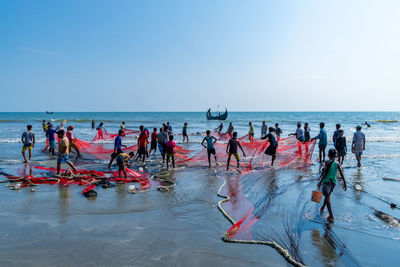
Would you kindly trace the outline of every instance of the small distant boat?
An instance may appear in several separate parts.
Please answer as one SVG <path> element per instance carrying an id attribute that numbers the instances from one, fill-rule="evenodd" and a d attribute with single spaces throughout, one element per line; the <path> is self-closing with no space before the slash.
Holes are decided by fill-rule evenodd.
<path id="1" fill-rule="evenodd" d="M 213 116 L 211 113 L 211 108 L 206 112 L 206 116 L 207 120 L 226 120 L 228 115 L 228 112 L 226 108 L 226 111 L 222 114 L 218 114 L 217 116 Z"/>
<path id="2" fill-rule="evenodd" d="M 46 111 L 46 114 L 53 114 L 53 112 Z"/>

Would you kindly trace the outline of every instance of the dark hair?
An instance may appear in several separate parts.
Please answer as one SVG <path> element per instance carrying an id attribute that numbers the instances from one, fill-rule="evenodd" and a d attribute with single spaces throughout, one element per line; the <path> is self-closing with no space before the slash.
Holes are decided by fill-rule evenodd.
<path id="1" fill-rule="evenodd" d="M 160 131 L 160 132 L 164 130 L 163 129 L 161 126 Z"/>
<path id="2" fill-rule="evenodd" d="M 340 128 L 342 126 L 339 124 L 340 123 L 336 124 L 336 128 Z"/>
<path id="3" fill-rule="evenodd" d="M 134 152 L 129 152 L 129 156 L 134 157 Z"/>
<path id="4" fill-rule="evenodd" d="M 325 123 L 323 121 L 322 123 L 321 121 L 320 126 L 325 127 Z"/>
<path id="5" fill-rule="evenodd" d="M 144 127 L 143 125 L 140 125 L 139 129 L 142 131 L 143 131 Z"/>
<path id="6" fill-rule="evenodd" d="M 27 125 L 27 129 L 30 130 L 32 129 L 32 125 Z"/>
<path id="7" fill-rule="evenodd" d="M 236 131 L 234 132 L 233 133 L 233 137 L 237 137 L 238 133 Z"/>
<path id="8" fill-rule="evenodd" d="M 308 126 L 308 122 L 305 122 L 304 125 Z"/>
<path id="9" fill-rule="evenodd" d="M 157 128 L 154 128 L 153 131 L 156 132 L 157 130 Z"/>
<path id="10" fill-rule="evenodd" d="M 339 130 L 339 133 L 344 133 L 344 130 L 340 129 L 342 130 Z"/>
<path id="11" fill-rule="evenodd" d="M 300 127 L 301 127 L 301 123 L 299 122 L 297 122 L 297 126 Z"/>
<path id="12" fill-rule="evenodd" d="M 121 135 L 125 132 L 124 131 L 120 129 L 118 132 L 120 136 Z"/>
<path id="13" fill-rule="evenodd" d="M 103 124 L 103 122 L 100 122 L 100 126 L 104 125 Z"/>
<path id="14" fill-rule="evenodd" d="M 61 129 L 56 133 L 59 135 L 64 135 L 65 133 L 66 132 L 62 129 Z"/>
<path id="15" fill-rule="evenodd" d="M 278 126 L 280 124 L 276 123 L 275 122 L 275 126 Z"/>
<path id="16" fill-rule="evenodd" d="M 329 149 L 328 153 L 328 157 L 336 157 L 337 152 L 336 151 L 336 150 L 332 148 L 330 149 Z"/>
<path id="17" fill-rule="evenodd" d="M 174 137 L 173 135 L 170 135 L 169 138 L 170 141 L 172 141 Z"/>
<path id="18" fill-rule="evenodd" d="M 125 124 L 125 121 L 122 121 L 122 124 Z"/>
<path id="19" fill-rule="evenodd" d="M 272 132 L 276 130 L 272 127 L 267 128 L 269 129 L 269 132 Z"/>
<path id="20" fill-rule="evenodd" d="M 208 135 L 211 133 L 210 130 L 207 130 L 206 133 Z"/>

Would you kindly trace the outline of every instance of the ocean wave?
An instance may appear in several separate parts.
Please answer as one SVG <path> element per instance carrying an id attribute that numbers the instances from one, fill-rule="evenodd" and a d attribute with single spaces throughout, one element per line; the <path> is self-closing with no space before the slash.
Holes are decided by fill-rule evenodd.
<path id="1" fill-rule="evenodd" d="M 78 122 L 85 123 L 83 122 L 91 123 L 92 119 L 60 119 L 56 118 L 58 119 L 48 119 L 45 121 L 56 122 L 60 122 L 66 120 L 68 124 L 68 122 Z M 124 120 L 95 120 L 96 123 L 103 122 L 103 123 L 108 122 L 115 122 L 120 123 Z M 37 122 L 41 122 L 44 120 L 38 119 L 33 120 Z"/>
<path id="2" fill-rule="evenodd" d="M 23 120 L 12 120 L 2 119 L 1 121 L 0 119 L 0 123 L 4 123 L 3 122 L 5 123 L 10 122 L 26 122 Z"/>
<path id="3" fill-rule="evenodd" d="M 366 142 L 391 142 L 396 143 L 400 142 L 400 136 L 389 136 L 387 137 L 366 137 Z"/>
<path id="4" fill-rule="evenodd" d="M 396 120 L 375 120 L 375 122 L 380 123 L 396 123 L 400 121 Z"/>

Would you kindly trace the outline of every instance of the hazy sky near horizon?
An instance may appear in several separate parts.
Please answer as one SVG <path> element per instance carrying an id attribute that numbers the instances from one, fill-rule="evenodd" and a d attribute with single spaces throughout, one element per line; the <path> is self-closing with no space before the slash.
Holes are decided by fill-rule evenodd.
<path id="1" fill-rule="evenodd" d="M 210 107 L 214 109 L 219 105 L 233 111 L 291 111 L 372 110 L 376 111 L 399 110 L 400 60 L 400 1 L 207 1 L 166 1 L 103 1 L 97 0 L 73 1 L 0 1 L 0 67 L 1 111 L 203 111 Z"/>

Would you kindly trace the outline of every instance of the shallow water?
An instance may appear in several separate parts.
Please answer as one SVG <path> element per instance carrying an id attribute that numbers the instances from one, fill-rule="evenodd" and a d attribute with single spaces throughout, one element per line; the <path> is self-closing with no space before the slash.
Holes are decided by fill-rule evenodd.
<path id="1" fill-rule="evenodd" d="M 1 237 L 0 264 L 15 265 L 70 265 L 74 264 L 99 265 L 222 265 L 244 266 L 249 264 L 264 265 L 286 265 L 285 260 L 271 248 L 263 246 L 225 243 L 220 238 L 231 225 L 215 206 L 220 199 L 216 193 L 223 180 L 216 178 L 213 168 L 189 167 L 170 172 L 177 186 L 166 194 L 153 190 L 139 194 L 127 194 L 127 185 L 119 185 L 115 188 L 98 190 L 98 197 L 93 200 L 86 199 L 80 195 L 82 188 L 77 187 L 39 186 L 36 192 L 32 192 L 29 187 L 15 192 L 0 184 L 1 197 L 0 228 Z M 325 224 L 326 213 L 321 216 L 318 211 L 319 205 L 309 201 L 316 182 L 312 181 L 319 169 L 318 164 L 303 168 L 263 169 L 237 178 L 236 172 L 225 172 L 221 167 L 216 170 L 220 177 L 231 180 L 222 191 L 241 194 L 243 198 L 223 204 L 234 215 L 240 216 L 248 207 L 256 205 L 263 214 L 252 229 L 252 238 L 257 240 L 272 239 L 285 241 L 285 227 L 290 224 L 290 230 L 297 235 L 301 257 L 307 265 L 316 266 L 380 265 L 391 266 L 397 265 L 398 259 L 400 230 L 374 215 L 374 209 L 387 213 L 396 218 L 400 218 L 399 209 L 391 209 L 389 203 L 400 204 L 400 182 L 382 180 L 384 177 L 400 179 L 399 163 L 400 155 L 400 122 L 373 122 L 380 120 L 400 120 L 400 113 L 231 113 L 229 117 L 241 136 L 248 132 L 247 121 L 255 121 L 257 137 L 262 119 L 278 121 L 285 134 L 294 131 L 297 120 L 310 122 L 312 136 L 317 134 L 317 124 L 322 120 L 327 123 L 328 137 L 332 135 L 335 122 L 341 122 L 349 143 L 355 125 L 368 120 L 372 127 L 364 130 L 368 140 L 362 168 L 358 169 L 353 155 L 347 157 L 343 170 L 349 183 L 349 190 L 344 193 L 339 183 L 333 194 L 334 224 Z M 36 135 L 42 143 L 41 118 L 46 118 L 67 119 L 75 126 L 75 136 L 83 140 L 91 140 L 95 134 L 90 127 L 90 119 L 104 120 L 106 128 L 115 133 L 122 119 L 127 121 L 127 128 L 136 128 L 142 123 L 150 129 L 170 119 L 175 132 L 180 132 L 180 125 L 186 120 L 189 124 L 189 133 L 200 132 L 217 127 L 219 122 L 207 122 L 203 113 L 86 113 L 61 114 L 2 113 L 0 117 L 0 170 L 17 175 L 27 175 L 30 171 L 29 165 L 22 164 L 19 139 L 26 123 L 33 123 Z M 39 142 L 34 152 L 32 165 L 54 166 L 55 159 L 39 151 L 45 145 Z M 84 158 L 74 161 L 80 168 L 105 170 L 106 162 Z M 160 172 L 156 156 L 155 163 L 148 163 L 148 171 L 152 173 Z M 196 146 L 203 136 L 194 136 L 190 145 Z M 361 192 L 354 189 L 351 185 L 361 185 Z"/>

